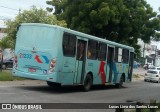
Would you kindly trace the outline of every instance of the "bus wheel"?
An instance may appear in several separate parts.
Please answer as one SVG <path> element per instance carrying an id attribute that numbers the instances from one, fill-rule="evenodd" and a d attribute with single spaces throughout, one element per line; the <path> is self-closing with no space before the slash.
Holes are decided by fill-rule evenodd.
<path id="1" fill-rule="evenodd" d="M 114 86 L 118 87 L 116 88 L 122 88 L 123 86 L 124 78 L 123 74 L 120 79 L 120 82 Z"/>
<path id="2" fill-rule="evenodd" d="M 54 82 L 47 81 L 48 86 L 55 88 L 58 88 L 62 86 L 58 83 L 54 83 Z"/>
<path id="3" fill-rule="evenodd" d="M 90 90 L 93 82 L 93 79 L 91 75 L 89 74 L 87 74 L 87 75 L 84 82 L 83 89 L 83 90 L 87 92 L 88 91 Z"/>

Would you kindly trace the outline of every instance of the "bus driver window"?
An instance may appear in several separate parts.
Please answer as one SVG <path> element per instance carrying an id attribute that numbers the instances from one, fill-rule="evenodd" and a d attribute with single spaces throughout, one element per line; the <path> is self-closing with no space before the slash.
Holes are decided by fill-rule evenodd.
<path id="1" fill-rule="evenodd" d="M 78 47 L 77 56 L 78 60 L 83 60 L 84 54 L 84 43 L 80 42 L 78 43 Z"/>
<path id="2" fill-rule="evenodd" d="M 87 52 L 88 58 L 91 58 L 91 52 L 89 48 Z"/>

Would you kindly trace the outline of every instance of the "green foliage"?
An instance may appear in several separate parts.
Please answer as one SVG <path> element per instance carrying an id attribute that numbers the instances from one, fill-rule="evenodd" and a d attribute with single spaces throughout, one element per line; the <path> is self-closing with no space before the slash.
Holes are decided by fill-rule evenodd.
<path id="1" fill-rule="evenodd" d="M 154 36 L 155 38 L 152 40 L 159 41 L 160 41 L 160 33 L 156 32 Z"/>
<path id="2" fill-rule="evenodd" d="M 8 38 L 6 37 L 1 40 L 0 41 L 0 47 L 3 51 L 5 48 L 12 48 L 14 40 L 12 38 Z"/>
<path id="3" fill-rule="evenodd" d="M 7 71 L 3 71 L 1 72 L 0 73 L 0 81 L 8 81 L 21 80 L 26 80 L 23 78 L 15 77 L 11 75 L 11 72 Z"/>
<path id="4" fill-rule="evenodd" d="M 155 31 L 160 29 L 160 20 L 157 16 L 156 18 L 157 13 L 152 11 L 154 10 L 150 7 L 150 5 L 144 0 L 51 0 L 46 3 L 55 7 L 55 11 L 54 13 L 57 17 L 58 19 L 62 20 L 66 20 L 67 24 L 67 27 L 78 31 L 93 35 L 120 43 L 129 45 L 135 47 L 137 52 L 139 52 L 137 44 L 137 39 L 140 38 L 146 43 L 149 43 L 151 39 L 155 38 Z M 48 11 L 52 11 L 54 9 L 48 8 L 47 7 Z"/>
<path id="5" fill-rule="evenodd" d="M 16 16 L 15 20 L 11 21 L 7 21 L 6 24 L 7 24 L 7 28 L 6 32 L 7 34 L 6 39 L 5 37 L 3 41 L 2 39 L 2 43 L 7 45 L 7 47 L 9 47 L 14 48 L 15 40 L 16 39 L 17 27 L 22 23 L 43 23 L 48 24 L 57 25 L 61 26 L 66 27 L 66 22 L 64 20 L 58 21 L 56 17 L 52 14 L 48 14 L 47 11 L 46 11 L 42 9 L 37 9 L 37 8 L 33 6 L 30 10 L 25 10 L 17 16 Z M 10 40 L 10 42 L 5 42 L 6 40 Z"/>

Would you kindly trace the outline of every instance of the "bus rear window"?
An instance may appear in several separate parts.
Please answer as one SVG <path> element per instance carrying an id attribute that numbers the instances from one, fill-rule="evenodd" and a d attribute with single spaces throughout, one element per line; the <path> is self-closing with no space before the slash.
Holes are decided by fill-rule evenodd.
<path id="1" fill-rule="evenodd" d="M 34 47 L 38 49 L 49 49 L 53 48 L 53 47 L 57 42 L 57 40 L 55 36 L 55 29 L 53 28 L 48 27 L 36 26 L 32 26 L 26 25 L 28 26 L 21 26 L 18 32 L 17 37 L 17 43 L 16 41 L 17 46 L 27 48 Z"/>

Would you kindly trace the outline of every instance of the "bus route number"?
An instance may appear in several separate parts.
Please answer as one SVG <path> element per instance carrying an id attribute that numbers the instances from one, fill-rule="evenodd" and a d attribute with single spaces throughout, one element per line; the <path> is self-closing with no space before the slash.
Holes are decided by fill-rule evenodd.
<path id="1" fill-rule="evenodd" d="M 21 53 L 20 54 L 20 58 L 22 58 L 31 59 L 32 57 L 32 55 L 31 54 L 27 54 L 23 53 L 25 54 Z"/>

